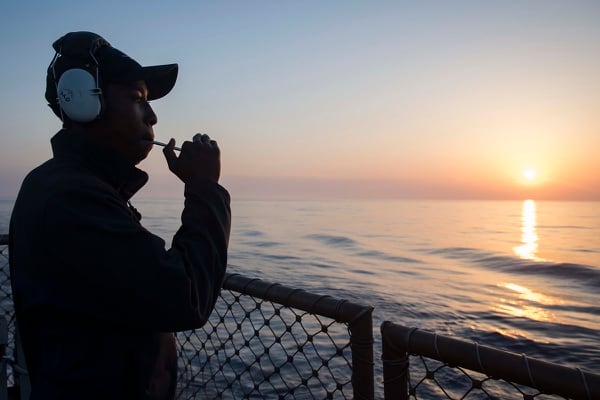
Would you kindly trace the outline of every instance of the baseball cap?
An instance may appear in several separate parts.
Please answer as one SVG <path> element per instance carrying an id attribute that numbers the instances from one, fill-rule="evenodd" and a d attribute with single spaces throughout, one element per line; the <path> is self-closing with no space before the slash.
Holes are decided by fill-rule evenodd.
<path id="1" fill-rule="evenodd" d="M 94 69 L 96 62 L 100 78 L 101 84 L 112 83 L 128 83 L 140 80 L 145 81 L 148 91 L 148 100 L 158 99 L 169 93 L 174 86 L 178 75 L 178 64 L 169 64 L 149 66 L 143 66 L 121 51 L 111 46 L 109 42 L 99 35 L 92 32 L 81 31 L 68 33 L 57 40 L 53 44 L 56 54 L 47 71 L 47 80 L 45 97 L 51 105 L 56 104 L 56 83 L 62 73 L 69 69 L 74 68 Z"/>

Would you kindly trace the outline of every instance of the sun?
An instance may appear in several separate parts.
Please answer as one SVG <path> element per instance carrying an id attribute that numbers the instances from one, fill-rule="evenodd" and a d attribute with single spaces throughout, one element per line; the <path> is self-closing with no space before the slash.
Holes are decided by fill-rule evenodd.
<path id="1" fill-rule="evenodd" d="M 531 168 L 527 168 L 522 171 L 522 175 L 524 179 L 528 181 L 532 181 L 537 177 L 537 173 L 535 169 Z"/>

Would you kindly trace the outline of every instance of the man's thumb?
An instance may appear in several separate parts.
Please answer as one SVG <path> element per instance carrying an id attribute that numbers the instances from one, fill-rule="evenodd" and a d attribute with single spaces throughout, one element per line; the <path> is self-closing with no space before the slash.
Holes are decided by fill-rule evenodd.
<path id="1" fill-rule="evenodd" d="M 163 153 L 164 155 L 170 170 L 172 171 L 175 163 L 177 159 L 177 157 L 174 150 L 175 143 L 175 139 L 171 138 L 166 147 L 163 148 Z"/>

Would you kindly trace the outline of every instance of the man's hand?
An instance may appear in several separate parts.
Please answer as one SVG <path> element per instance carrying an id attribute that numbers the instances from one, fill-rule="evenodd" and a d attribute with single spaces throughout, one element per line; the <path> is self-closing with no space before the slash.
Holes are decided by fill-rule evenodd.
<path id="1" fill-rule="evenodd" d="M 163 150 L 169 169 L 185 183 L 195 179 L 207 179 L 217 183 L 220 176 L 220 150 L 216 142 L 210 138 L 207 134 L 196 134 L 193 139 L 193 142 L 187 141 L 183 143 L 181 152 L 178 158 L 174 151 L 175 141 L 172 137 L 168 144 Z"/>

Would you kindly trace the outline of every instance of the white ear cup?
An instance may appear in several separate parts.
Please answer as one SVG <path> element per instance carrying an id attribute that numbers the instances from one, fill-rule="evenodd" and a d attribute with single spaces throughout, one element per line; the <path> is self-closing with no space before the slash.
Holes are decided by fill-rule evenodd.
<path id="1" fill-rule="evenodd" d="M 64 72 L 58 81 L 57 88 L 58 101 L 63 113 L 72 120 L 78 122 L 90 122 L 97 118 L 101 111 L 101 89 L 98 88 L 95 80 L 92 74 L 85 70 L 81 69 L 71 69 Z"/>

